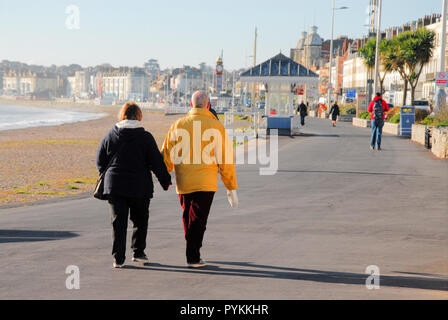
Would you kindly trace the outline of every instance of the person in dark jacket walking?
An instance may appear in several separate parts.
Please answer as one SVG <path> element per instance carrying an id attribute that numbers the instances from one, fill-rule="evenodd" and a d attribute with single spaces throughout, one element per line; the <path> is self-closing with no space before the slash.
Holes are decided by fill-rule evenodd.
<path id="1" fill-rule="evenodd" d="M 307 105 L 305 105 L 303 101 L 302 101 L 297 110 L 297 111 L 300 115 L 301 121 L 301 125 L 304 126 L 305 124 L 305 118 L 307 115 Z"/>
<path id="2" fill-rule="evenodd" d="M 331 117 L 333 128 L 334 126 L 335 128 L 337 119 L 340 114 L 340 110 L 338 105 L 336 101 L 331 108 L 329 113 L 329 117 L 331 114 Z"/>
<path id="3" fill-rule="evenodd" d="M 167 170 L 154 137 L 142 127 L 142 111 L 135 103 L 129 102 L 124 105 L 119 114 L 119 121 L 102 140 L 97 152 L 97 168 L 101 174 L 107 167 L 111 159 L 116 155 L 105 175 L 104 182 L 104 193 L 107 197 L 111 209 L 113 232 L 113 247 L 112 254 L 114 258 L 113 268 L 121 268 L 125 261 L 126 239 L 129 214 L 134 226 L 132 238 L 133 262 L 147 262 L 148 258 L 145 253 L 150 201 L 153 196 L 154 189 L 151 171 L 155 174 L 163 189 L 168 190 L 171 184 L 171 177 Z"/>

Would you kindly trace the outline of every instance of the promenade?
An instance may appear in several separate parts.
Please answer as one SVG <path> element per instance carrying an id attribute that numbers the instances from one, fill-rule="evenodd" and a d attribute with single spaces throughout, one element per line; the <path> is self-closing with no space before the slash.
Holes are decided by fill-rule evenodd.
<path id="1" fill-rule="evenodd" d="M 259 176 L 259 165 L 237 166 L 240 206 L 237 210 L 230 209 L 222 183 L 212 207 L 201 255 L 210 263 L 202 270 L 192 270 L 185 267 L 185 246 L 179 201 L 173 187 L 165 194 L 158 185 L 150 209 L 150 226 L 147 252 L 151 264 L 143 266 L 132 263 L 130 249 L 127 253 L 127 268 L 118 270 L 112 269 L 110 217 L 107 204 L 91 198 L 51 202 L 36 206 L 0 209 L 0 299 L 399 299 L 448 299 L 448 162 L 436 159 L 421 146 L 395 136 L 383 135 L 382 152 L 369 151 L 370 130 L 352 127 L 351 123 L 340 123 L 333 129 L 329 120 L 309 118 L 301 136 L 279 138 L 279 170 L 274 176 Z M 66 267 L 74 264 L 80 269 L 80 290 L 66 289 Z M 380 290 L 366 289 L 366 268 L 372 264 L 380 268 Z"/>

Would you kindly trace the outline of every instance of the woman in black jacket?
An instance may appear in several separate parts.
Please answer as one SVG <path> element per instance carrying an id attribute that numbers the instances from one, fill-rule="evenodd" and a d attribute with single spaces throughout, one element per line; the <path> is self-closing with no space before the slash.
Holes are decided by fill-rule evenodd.
<path id="1" fill-rule="evenodd" d="M 119 114 L 119 121 L 102 140 L 97 152 L 97 168 L 101 174 L 107 167 L 111 159 L 116 155 L 106 173 L 104 180 L 104 195 L 107 195 L 111 210 L 113 230 L 113 247 L 112 254 L 114 258 L 113 266 L 120 269 L 123 265 L 125 260 L 127 225 L 129 213 L 134 226 L 132 238 L 133 262 L 147 262 L 148 258 L 145 253 L 149 214 L 149 208 L 150 200 L 153 196 L 154 189 L 151 171 L 155 174 L 162 187 L 166 192 L 171 184 L 171 177 L 167 170 L 156 142 L 152 135 L 142 127 L 142 110 L 134 103 L 125 103 Z"/>
<path id="2" fill-rule="evenodd" d="M 331 114 L 332 123 L 334 128 L 336 126 L 336 122 L 338 117 L 340 114 L 340 110 L 338 105 L 335 101 L 335 103 L 331 108 L 329 113 L 329 117 Z"/>

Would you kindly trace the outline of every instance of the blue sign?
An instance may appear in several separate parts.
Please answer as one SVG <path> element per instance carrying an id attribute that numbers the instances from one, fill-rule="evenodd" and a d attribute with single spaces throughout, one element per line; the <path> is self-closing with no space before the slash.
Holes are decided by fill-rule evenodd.
<path id="1" fill-rule="evenodd" d="M 415 122 L 415 107 L 411 106 L 403 106 L 402 108 L 401 106 L 400 119 L 400 135 L 403 136 L 411 136 L 412 134 L 412 126 Z"/>
<path id="2" fill-rule="evenodd" d="M 352 90 L 347 90 L 346 94 L 346 98 L 356 98 L 356 90 L 354 89 Z"/>

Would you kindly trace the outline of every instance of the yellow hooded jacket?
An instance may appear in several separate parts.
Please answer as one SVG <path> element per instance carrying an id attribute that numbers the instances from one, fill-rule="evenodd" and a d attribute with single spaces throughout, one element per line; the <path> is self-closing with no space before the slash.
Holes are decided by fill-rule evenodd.
<path id="1" fill-rule="evenodd" d="M 238 188 L 237 184 L 232 141 L 229 140 L 227 133 L 223 125 L 215 118 L 211 112 L 206 109 L 200 108 L 192 108 L 186 117 L 180 119 L 173 124 L 166 137 L 162 149 L 162 154 L 169 173 L 175 170 L 177 194 L 188 194 L 201 191 L 208 191 L 217 192 L 218 172 L 227 190 L 235 190 Z"/>

